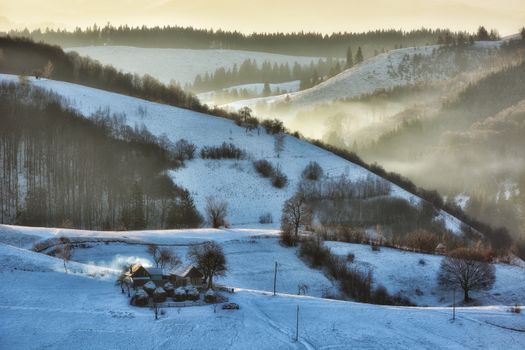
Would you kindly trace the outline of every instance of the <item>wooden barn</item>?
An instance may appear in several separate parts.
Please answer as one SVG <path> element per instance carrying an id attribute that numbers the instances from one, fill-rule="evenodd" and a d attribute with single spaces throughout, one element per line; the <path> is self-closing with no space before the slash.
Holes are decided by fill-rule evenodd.
<path id="1" fill-rule="evenodd" d="M 175 287 L 185 286 L 188 285 L 192 285 L 198 288 L 202 287 L 205 282 L 203 273 L 194 266 L 190 265 L 184 268 L 179 269 L 172 273 L 169 278 L 172 283 Z"/>

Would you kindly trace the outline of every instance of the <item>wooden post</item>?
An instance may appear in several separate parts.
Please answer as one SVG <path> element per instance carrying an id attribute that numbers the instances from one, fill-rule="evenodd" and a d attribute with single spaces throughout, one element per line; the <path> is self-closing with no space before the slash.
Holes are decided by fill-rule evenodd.
<path id="1" fill-rule="evenodd" d="M 295 341 L 298 341 L 299 327 L 299 305 L 297 305 L 296 318 L 296 328 Z"/>
<path id="2" fill-rule="evenodd" d="M 453 315 L 452 320 L 455 320 L 455 313 L 456 303 L 455 299 L 456 295 L 456 288 L 454 288 L 453 291 Z"/>
<path id="3" fill-rule="evenodd" d="M 277 262 L 275 262 L 274 273 L 273 291 L 273 293 L 274 297 L 276 294 L 276 284 L 277 268 Z"/>

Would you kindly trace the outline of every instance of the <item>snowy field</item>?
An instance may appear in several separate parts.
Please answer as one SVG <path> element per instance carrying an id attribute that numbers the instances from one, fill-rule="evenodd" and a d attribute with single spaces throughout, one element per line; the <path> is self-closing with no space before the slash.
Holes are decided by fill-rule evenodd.
<path id="1" fill-rule="evenodd" d="M 70 273 L 65 274 L 60 260 L 0 242 L 0 277 L 3 281 L 0 285 L 0 349 L 275 349 L 434 349 L 441 348 L 464 349 L 522 349 L 525 342 L 525 316 L 510 313 L 507 306 L 457 308 L 457 320 L 451 321 L 451 309 L 445 306 L 428 308 L 378 306 L 295 295 L 296 291 L 286 291 L 286 286 L 278 285 L 279 294 L 274 297 L 268 290 L 268 273 L 275 258 L 283 262 L 278 279 L 300 280 L 307 279 L 313 283 L 324 283 L 320 273 L 303 265 L 292 250 L 278 247 L 274 231 L 258 230 L 228 230 L 150 231 L 121 233 L 29 228 L 0 225 L 0 238 L 4 241 L 11 240 L 14 234 L 42 240 L 62 234 L 74 238 L 109 238 L 116 235 L 138 241 L 152 241 L 158 242 L 190 244 L 205 239 L 219 240 L 224 246 L 231 271 L 223 282 L 236 287 L 236 293 L 226 295 L 241 306 L 240 310 L 228 311 L 208 306 L 166 309 L 166 314 L 156 321 L 151 310 L 130 306 L 127 299 L 113 283 L 117 271 L 103 264 L 117 254 L 146 258 L 138 245 L 116 244 L 98 244 L 75 251 L 74 259 L 81 262 L 69 262 Z M 299 305 L 299 340 L 294 341 L 297 307 Z M 358 260 L 365 255 L 352 246 Z M 388 253 L 383 249 L 380 253 L 386 258 Z"/>
<path id="2" fill-rule="evenodd" d="M 219 145 L 224 142 L 230 142 L 245 150 L 248 156 L 245 160 L 205 160 L 198 158 L 186 163 L 186 167 L 169 172 L 176 183 L 188 189 L 194 196 L 197 208 L 203 213 L 207 196 L 214 196 L 228 201 L 229 207 L 227 219 L 232 225 L 255 225 L 262 214 L 270 213 L 276 226 L 279 220 L 283 202 L 294 194 L 302 172 L 308 163 L 312 161 L 318 162 L 328 176 L 332 177 L 344 175 L 353 180 L 363 179 L 368 176 L 377 177 L 365 169 L 305 141 L 289 136 L 285 136 L 284 149 L 278 156 L 274 150 L 274 137 L 266 134 L 264 130 L 248 132 L 231 121 L 191 111 L 79 85 L 51 80 L 32 80 L 31 84 L 50 90 L 64 97 L 69 105 L 87 117 L 101 109 L 109 108 L 112 113 L 125 113 L 129 126 L 144 125 L 154 135 L 165 135 L 171 140 L 175 142 L 183 138 L 197 145 L 199 155 L 199 148 L 208 145 Z M 282 189 L 275 188 L 268 179 L 260 177 L 254 169 L 252 163 L 252 159 L 265 159 L 280 167 L 288 177 L 288 185 Z M 418 204 L 421 199 L 392 184 L 391 195 L 407 199 L 414 204 Z M 448 228 L 459 233 L 461 224 L 457 219 L 442 213 Z M 0 79 L 18 81 L 16 76 L 0 75 Z M 145 116 L 140 112 L 145 110 Z"/>
<path id="3" fill-rule="evenodd" d="M 213 49 L 205 50 L 158 48 L 142 48 L 123 46 L 88 46 L 64 49 L 68 52 L 74 51 L 99 61 L 103 64 L 108 64 L 125 72 L 136 73 L 141 75 L 148 74 L 165 83 L 169 83 L 173 80 L 181 84 L 193 83 L 195 78 L 198 74 L 213 73 L 219 68 L 231 69 L 235 64 L 239 67 L 244 60 L 248 59 L 255 60 L 260 67 L 265 60 L 277 65 L 289 64 L 291 68 L 296 61 L 301 65 L 308 65 L 312 62 L 316 63 L 320 57 L 293 56 L 252 51 L 232 50 L 217 50 Z"/>
<path id="4" fill-rule="evenodd" d="M 430 46 L 415 47 L 392 50 L 369 59 L 311 88 L 293 93 L 275 96 L 236 101 L 223 106 L 237 110 L 245 105 L 254 108 L 257 104 L 264 103 L 270 105 L 274 103 L 281 102 L 288 96 L 295 107 L 307 106 L 329 102 L 339 99 L 355 97 L 373 92 L 380 89 L 385 89 L 428 80 L 441 80 L 451 77 L 440 70 L 419 76 L 403 75 L 393 75 L 388 72 L 396 71 L 400 63 L 407 57 L 421 56 L 423 60 L 431 55 L 439 46 L 434 45 Z M 471 59 L 482 59 L 487 53 L 500 46 L 502 42 L 478 42 L 472 47 Z M 454 62 L 445 61 L 440 63 L 444 67 L 454 66 Z"/>
<path id="5" fill-rule="evenodd" d="M 331 249 L 332 253 L 345 256 L 349 253 L 355 254 L 354 266 L 371 269 L 373 273 L 375 286 L 382 284 L 391 294 L 400 293 L 408 298 L 414 303 L 420 306 L 443 306 L 452 304 L 452 292 L 438 287 L 437 276 L 442 258 L 443 256 L 416 253 L 381 247 L 381 251 L 373 251 L 369 245 L 334 242 L 325 242 L 325 245 Z M 496 264 L 496 282 L 492 289 L 488 291 L 471 292 L 471 296 L 481 305 L 502 305 L 525 304 L 525 268 L 503 264 Z M 457 291 L 458 302 L 463 299 L 462 291 Z"/>

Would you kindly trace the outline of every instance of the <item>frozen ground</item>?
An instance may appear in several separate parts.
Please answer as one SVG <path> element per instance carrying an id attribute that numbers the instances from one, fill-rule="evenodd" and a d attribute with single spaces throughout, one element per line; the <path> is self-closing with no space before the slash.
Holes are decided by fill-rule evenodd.
<path id="1" fill-rule="evenodd" d="M 443 256 L 416 253 L 381 247 L 381 251 L 373 251 L 369 245 L 334 242 L 325 242 L 334 254 L 345 256 L 349 253 L 353 253 L 355 257 L 354 265 L 363 268 L 371 269 L 373 273 L 375 286 L 382 284 L 391 294 L 400 293 L 418 305 L 423 306 L 452 305 L 452 291 L 443 290 L 437 283 L 437 273 Z M 490 291 L 471 292 L 471 296 L 479 303 L 484 305 L 515 304 L 525 304 L 525 268 L 503 264 L 496 264 L 496 283 Z M 462 297 L 462 293 L 458 290 L 457 295 L 459 301 Z"/>
<path id="2" fill-rule="evenodd" d="M 239 311 L 227 311 L 209 306 L 166 309 L 166 314 L 156 321 L 151 310 L 129 306 L 127 299 L 114 284 L 115 271 L 101 266 L 71 262 L 70 267 L 76 273 L 64 273 L 62 262 L 54 258 L 0 243 L 0 258 L 2 262 L 0 272 L 0 349 L 269 349 L 382 349 L 386 348 L 405 349 L 522 349 L 525 342 L 525 316 L 509 313 L 506 306 L 458 308 L 456 321 L 451 321 L 451 309 L 447 307 L 419 308 L 377 306 L 281 293 L 274 297 L 271 293 L 244 287 L 256 279 L 265 280 L 266 260 L 264 250 L 269 249 L 290 265 L 295 258 L 297 269 L 301 268 L 306 277 L 315 282 L 317 273 L 302 265 L 289 248 L 276 248 L 272 232 L 256 231 L 165 231 L 125 232 L 133 239 L 176 242 L 179 235 L 186 244 L 193 235 L 196 241 L 206 237 L 220 240 L 225 246 L 232 270 L 230 284 L 237 287 L 235 294 L 228 294 L 229 300 L 240 304 Z M 0 236 L 5 232 L 44 238 L 67 234 L 72 237 L 111 237 L 115 233 L 23 228 L 12 226 L 0 226 Z M 134 255 L 142 254 L 138 248 L 111 243 L 80 250 L 74 256 L 80 260 L 88 258 L 101 262 L 116 253 Z M 299 341 L 294 341 L 297 306 L 299 306 Z M 287 271 L 282 278 L 294 279 L 299 271 Z M 239 273 L 239 265 L 244 265 L 251 275 Z M 251 240 L 268 240 L 267 243 L 250 243 Z M 230 241 L 232 235 L 238 235 L 239 242 Z"/>
<path id="3" fill-rule="evenodd" d="M 145 125 L 149 131 L 155 135 L 165 135 L 174 142 L 183 138 L 197 145 L 199 155 L 199 148 L 208 145 L 219 145 L 224 142 L 230 142 L 247 151 L 247 160 L 205 160 L 198 158 L 186 163 L 186 167 L 169 172 L 176 183 L 188 189 L 194 197 L 198 209 L 203 213 L 206 196 L 214 196 L 228 201 L 229 207 L 227 220 L 234 225 L 256 224 L 262 214 L 270 213 L 275 223 L 278 223 L 283 202 L 294 194 L 302 172 L 308 163 L 312 161 L 318 162 L 328 176 L 332 177 L 344 175 L 353 180 L 362 179 L 368 176 L 377 177 L 367 170 L 309 143 L 290 136 L 285 137 L 283 151 L 276 155 L 274 148 L 274 136 L 266 134 L 264 130 L 248 132 L 229 120 L 127 96 L 59 81 L 32 79 L 31 84 L 53 91 L 65 98 L 68 104 L 88 118 L 100 110 L 108 109 L 113 113 L 124 113 L 130 126 Z M 254 169 L 252 163 L 252 159 L 266 159 L 276 166 L 280 166 L 288 178 L 288 185 L 282 189 L 275 188 L 268 179 L 260 177 Z M 404 198 L 415 204 L 419 203 L 419 198 L 392 184 L 391 195 Z M 442 215 L 451 231 L 460 232 L 460 221 L 443 213 Z M 16 76 L 0 75 L 0 79 L 18 81 Z"/>
<path id="4" fill-rule="evenodd" d="M 289 63 L 290 67 L 296 62 L 302 65 L 308 65 L 312 62 L 316 63 L 320 57 L 293 56 L 252 51 L 211 49 L 207 50 L 156 48 L 141 48 L 125 46 L 89 46 L 65 49 L 68 51 L 77 51 L 80 55 L 90 57 L 99 61 L 104 64 L 108 64 L 125 72 L 136 73 L 141 75 L 148 74 L 165 83 L 169 83 L 173 80 L 181 84 L 192 83 L 198 74 L 213 73 L 220 67 L 231 69 L 235 64 L 239 67 L 244 60 L 248 59 L 255 60 L 260 67 L 265 60 L 279 65 Z"/>

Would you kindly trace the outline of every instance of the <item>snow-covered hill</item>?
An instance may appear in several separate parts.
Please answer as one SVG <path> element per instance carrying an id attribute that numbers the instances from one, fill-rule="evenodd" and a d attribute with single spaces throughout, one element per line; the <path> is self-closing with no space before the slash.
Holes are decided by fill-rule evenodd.
<path id="1" fill-rule="evenodd" d="M 262 95 L 264 90 L 265 83 L 263 82 L 261 83 L 243 84 L 229 87 L 218 91 L 211 91 L 197 94 L 197 96 L 201 102 L 213 106 L 216 95 L 221 92 L 226 92 L 231 93 L 235 91 L 240 94 L 244 90 L 250 94 L 257 95 Z M 271 93 L 275 93 L 278 91 L 285 92 L 289 93 L 298 91 L 300 86 L 300 81 L 298 80 L 291 81 L 282 83 L 270 83 L 269 86 Z"/>
<path id="2" fill-rule="evenodd" d="M 192 83 L 198 74 L 212 73 L 219 68 L 231 69 L 235 64 L 238 66 L 247 59 L 255 60 L 259 66 L 265 61 L 280 65 L 288 63 L 291 67 L 296 62 L 302 65 L 307 65 L 320 59 L 316 57 L 293 56 L 252 51 L 211 49 L 207 50 L 156 48 L 142 48 L 123 46 L 88 46 L 65 49 L 69 52 L 75 51 L 82 55 L 98 60 L 102 63 L 111 65 L 126 72 L 135 73 L 142 75 L 148 74 L 165 83 L 169 83 L 173 80 L 181 84 Z"/>
<path id="3" fill-rule="evenodd" d="M 406 349 L 422 348 L 487 349 L 521 349 L 525 341 L 525 319 L 523 315 L 508 313 L 508 306 L 457 308 L 457 321 L 451 322 L 452 309 L 447 306 L 426 308 L 379 306 L 296 295 L 294 283 L 305 281 L 311 285 L 329 283 L 319 272 L 308 268 L 298 259 L 293 250 L 279 247 L 275 232 L 260 230 L 191 230 L 187 231 L 161 231 L 125 232 L 129 239 L 181 245 L 175 247 L 182 254 L 185 245 L 204 239 L 219 240 L 225 248 L 230 269 L 228 276 L 219 282 L 235 287 L 235 294 L 227 294 L 229 300 L 240 304 L 240 310 L 232 311 L 206 306 L 170 308 L 156 321 L 150 309 L 130 306 L 127 298 L 114 283 L 116 272 L 110 269 L 110 257 L 145 258 L 146 246 L 117 243 L 92 243 L 76 249 L 74 259 L 81 260 L 91 259 L 93 264 L 69 263 L 74 273 L 65 273 L 58 259 L 0 243 L 1 278 L 0 291 L 0 348 L 5 349 L 155 349 L 176 349 L 187 348 L 210 349 L 331 349 L 356 348 L 379 349 L 387 348 Z M 122 238 L 122 233 L 26 228 L 0 225 L 0 239 L 4 239 L 2 231 L 44 239 L 60 235 L 75 238 Z M 271 296 L 272 265 L 275 260 L 279 261 L 278 296 Z M 294 342 L 297 308 L 299 306 L 299 340 Z M 389 259 L 383 260 L 389 253 L 381 251 L 375 260 L 389 263 Z M 364 252 L 356 252 L 356 260 L 364 259 Z M 404 269 L 400 269 L 397 275 L 404 275 Z"/>
<path id="4" fill-rule="evenodd" d="M 264 130 L 248 132 L 229 120 L 105 91 L 53 80 L 31 80 L 31 84 L 50 90 L 64 97 L 69 105 L 88 118 L 99 110 L 109 109 L 113 113 L 125 114 L 127 124 L 134 126 L 144 125 L 154 135 L 164 135 L 175 142 L 183 138 L 197 145 L 198 148 L 208 145 L 219 145 L 224 142 L 230 142 L 247 151 L 248 158 L 243 160 L 208 160 L 197 158 L 186 163 L 186 167 L 169 172 L 176 183 L 190 190 L 194 197 L 198 209 L 203 213 L 207 196 L 213 196 L 228 201 L 229 207 L 227 220 L 232 224 L 237 225 L 258 223 L 260 216 L 267 213 L 272 215 L 274 222 L 278 222 L 283 202 L 294 194 L 302 172 L 308 163 L 312 161 L 318 162 L 328 176 L 334 177 L 343 175 L 352 180 L 363 179 L 368 176 L 377 177 L 367 170 L 357 165 L 309 143 L 287 135 L 284 141 L 284 149 L 278 157 L 274 149 L 274 137 L 265 133 Z M 288 185 L 282 189 L 275 188 L 268 180 L 259 176 L 254 169 L 252 163 L 252 159 L 266 159 L 279 166 L 289 179 Z M 393 185 L 390 195 L 403 198 L 415 204 L 419 203 L 420 199 L 397 186 Z M 445 213 L 441 214 L 450 230 L 460 232 L 461 222 Z M 15 76 L 0 75 L 0 79 L 17 80 Z"/>
<path id="5" fill-rule="evenodd" d="M 487 63 L 486 60 L 492 52 L 502 44 L 498 41 L 492 42 L 477 42 L 471 47 L 464 51 L 463 63 L 460 63 L 457 53 L 453 51 L 438 53 L 439 45 L 406 48 L 394 50 L 378 55 L 352 67 L 314 87 L 293 93 L 276 96 L 237 101 L 223 106 L 236 110 L 244 106 L 254 108 L 258 104 L 264 104 L 269 105 L 283 101 L 289 97 L 289 103 L 296 107 L 318 104 L 333 101 L 338 99 L 355 97 L 373 92 L 380 89 L 385 89 L 417 82 L 441 80 L 449 78 L 466 69 L 471 70 Z"/>

